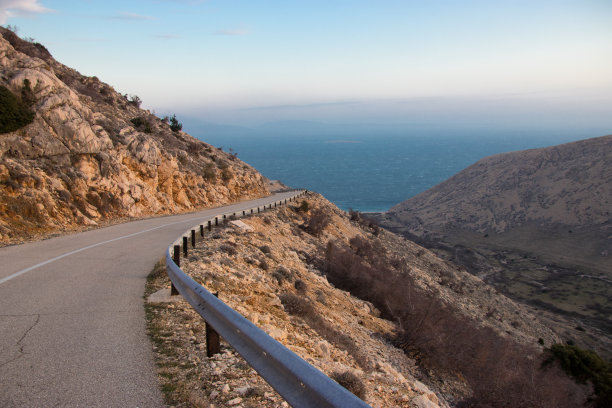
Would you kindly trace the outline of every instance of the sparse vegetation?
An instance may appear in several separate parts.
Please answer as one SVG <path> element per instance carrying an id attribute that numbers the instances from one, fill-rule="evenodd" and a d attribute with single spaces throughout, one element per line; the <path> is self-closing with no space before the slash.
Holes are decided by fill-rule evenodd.
<path id="1" fill-rule="evenodd" d="M 238 252 L 234 245 L 233 246 L 230 242 L 226 242 L 226 243 L 220 246 L 220 250 L 228 254 L 229 255 L 236 255 Z"/>
<path id="2" fill-rule="evenodd" d="M 286 311 L 290 314 L 303 318 L 306 323 L 322 337 L 333 344 L 349 353 L 364 370 L 369 370 L 371 365 L 367 357 L 361 351 L 356 343 L 348 336 L 332 327 L 317 311 L 312 301 L 305 296 L 296 295 L 292 293 L 282 293 L 279 297 Z"/>
<path id="3" fill-rule="evenodd" d="M 361 298 L 370 301 L 382 311 L 384 317 L 398 322 L 399 327 L 396 337 L 397 344 L 407 352 L 430 367 L 440 370 L 460 373 L 472 390 L 472 396 L 462 401 L 462 407 L 491 407 L 496 406 L 529 407 L 579 407 L 586 397 L 584 391 L 556 368 L 540 369 L 541 357 L 536 349 L 518 344 L 510 339 L 501 336 L 491 328 L 481 326 L 461 316 L 439 298 L 418 288 L 407 274 L 393 266 L 390 258 L 368 241 L 354 238 L 351 242 L 352 248 L 344 248 L 333 242 L 327 243 L 325 272 L 331 283 Z"/>
<path id="4" fill-rule="evenodd" d="M 39 58 L 45 60 L 52 58 L 48 50 L 41 44 L 37 42 L 32 38 L 22 39 L 17 35 L 18 27 L 9 25 L 5 27 L 0 27 L 0 33 L 16 50 L 29 56 Z"/>
<path id="5" fill-rule="evenodd" d="M 282 266 L 279 266 L 272 274 L 272 276 L 276 279 L 278 284 L 281 285 L 286 281 L 293 282 L 294 278 L 293 274 L 286 268 Z"/>

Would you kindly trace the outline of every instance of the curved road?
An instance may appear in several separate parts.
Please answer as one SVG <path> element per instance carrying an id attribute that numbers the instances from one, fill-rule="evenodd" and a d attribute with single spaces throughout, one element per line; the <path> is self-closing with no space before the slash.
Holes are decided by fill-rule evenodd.
<path id="1" fill-rule="evenodd" d="M 163 257 L 165 248 L 194 224 L 222 213 L 238 212 L 289 198 L 297 193 L 286 192 L 259 199 L 189 214 L 147 219 L 21 245 L 0 248 L 0 407 L 163 407 L 164 403 L 158 387 L 150 344 L 145 332 L 145 320 L 142 296 L 146 277 L 158 260 Z"/>

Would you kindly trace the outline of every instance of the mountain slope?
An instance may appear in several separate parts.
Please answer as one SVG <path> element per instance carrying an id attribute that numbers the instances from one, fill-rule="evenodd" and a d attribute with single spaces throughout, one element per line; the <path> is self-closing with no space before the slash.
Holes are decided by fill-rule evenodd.
<path id="1" fill-rule="evenodd" d="M 174 213 L 231 202 L 239 199 L 259 197 L 268 193 L 264 179 L 257 171 L 234 157 L 198 140 L 179 130 L 172 131 L 167 119 L 160 119 L 148 111 L 140 109 L 139 97 L 123 95 L 95 77 L 86 77 L 54 60 L 43 46 L 22 40 L 9 30 L 0 28 L 0 84 L 27 103 L 35 115 L 32 123 L 20 129 L 0 135 L 0 243 L 16 242 L 36 235 L 110 222 L 123 218 Z"/>
<path id="2" fill-rule="evenodd" d="M 608 346 L 597 343 L 603 339 L 609 345 L 612 332 L 609 319 L 612 312 L 609 300 L 612 295 L 612 228 L 611 222 L 612 200 L 612 135 L 545 148 L 500 154 L 483 159 L 435 187 L 396 206 L 377 218 L 385 227 L 402 234 L 467 268 L 512 297 L 552 312 L 551 317 L 572 338 L 580 337 L 591 347 L 604 351 Z M 573 329 L 592 325 L 587 334 Z M 558 321 L 558 315 L 566 316 Z"/>
<path id="3" fill-rule="evenodd" d="M 459 227 L 480 232 L 488 231 L 501 232 L 532 222 L 542 225 L 561 224 L 569 226 L 596 226 L 609 222 L 612 206 L 612 135 L 547 148 L 500 154 L 483 159 L 442 183 L 423 193 L 391 208 L 389 213 L 415 229 L 437 229 Z"/>
<path id="4" fill-rule="evenodd" d="M 242 219 L 238 224 L 229 223 L 214 230 L 180 263 L 184 271 L 262 329 L 327 374 L 354 373 L 368 403 L 375 407 L 421 407 L 452 406 L 472 395 L 488 407 L 480 389 L 493 396 L 491 380 L 513 383 L 511 378 L 539 378 L 538 363 L 528 375 L 516 367 L 532 356 L 537 359 L 542 347 L 560 341 L 559 337 L 526 308 L 516 304 L 461 268 L 440 259 L 430 252 L 396 235 L 369 225 L 357 215 L 344 212 L 317 194 L 309 193 L 300 202 Z M 151 332 L 164 331 L 170 336 L 157 339 L 172 346 L 156 350 L 162 383 L 175 385 L 168 402 L 176 406 L 187 406 L 197 400 L 223 407 L 231 406 L 239 397 L 245 406 L 278 407 L 280 397 L 231 350 L 223 347 L 222 354 L 211 359 L 205 359 L 204 328 L 198 316 L 185 301 L 169 304 L 149 303 Z M 555 392 L 539 405 L 543 407 L 580 406 L 559 400 L 569 383 L 549 384 Z M 540 389 L 517 397 L 504 384 L 495 384 L 504 401 L 512 401 L 512 406 L 523 406 L 518 400 L 526 395 L 542 394 Z M 167 276 L 159 272 L 148 290 L 169 294 Z M 201 363 L 184 368 L 168 366 L 177 356 Z M 469 371 L 478 372 L 477 378 L 490 369 L 495 373 L 477 379 Z M 514 346 L 522 350 L 513 355 Z"/>

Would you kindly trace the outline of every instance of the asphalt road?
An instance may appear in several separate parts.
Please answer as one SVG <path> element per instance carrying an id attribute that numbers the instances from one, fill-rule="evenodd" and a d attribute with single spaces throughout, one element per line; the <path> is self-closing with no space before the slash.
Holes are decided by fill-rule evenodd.
<path id="1" fill-rule="evenodd" d="M 188 228 L 221 213 L 241 212 L 248 209 L 286 199 L 296 193 L 288 192 L 265 198 L 189 214 L 141 220 L 16 246 L 0 248 L 0 407 L 163 407 L 164 403 L 158 386 L 149 339 L 146 335 L 143 294 L 146 277 L 168 246 Z"/>

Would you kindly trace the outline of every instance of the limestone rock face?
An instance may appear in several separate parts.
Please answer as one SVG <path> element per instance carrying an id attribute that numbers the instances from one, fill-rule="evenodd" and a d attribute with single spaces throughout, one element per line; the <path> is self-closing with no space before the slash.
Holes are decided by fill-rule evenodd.
<path id="1" fill-rule="evenodd" d="M 171 131 L 167 122 L 140 108 L 137 101 L 119 93 L 95 77 L 86 77 L 54 60 L 42 46 L 21 40 L 10 31 L 0 28 L 0 83 L 17 95 L 21 95 L 25 79 L 29 81 L 33 96 L 30 108 L 35 112 L 34 122 L 12 133 L 0 134 L 0 243 L 10 243 L 62 230 L 78 229 L 84 226 L 108 223 L 127 217 L 175 213 L 267 195 L 268 191 L 265 179 L 255 170 L 238 159 L 184 133 Z"/>

